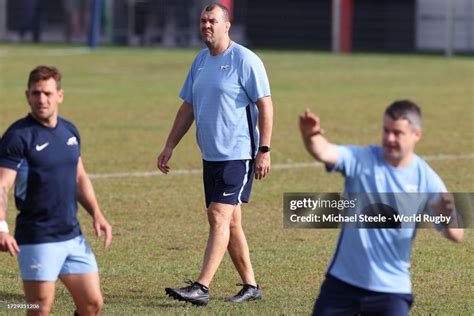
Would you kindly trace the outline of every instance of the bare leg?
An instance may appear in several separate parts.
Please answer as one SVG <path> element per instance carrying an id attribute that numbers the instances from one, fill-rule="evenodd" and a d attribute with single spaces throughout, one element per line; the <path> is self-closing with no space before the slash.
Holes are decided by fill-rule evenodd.
<path id="1" fill-rule="evenodd" d="M 253 270 L 250 259 L 249 249 L 244 232 L 242 227 L 241 220 L 241 209 L 240 205 L 237 205 L 234 211 L 230 225 L 230 238 L 228 246 L 228 250 L 232 260 L 244 284 L 247 284 L 255 286 L 257 285 L 255 279 Z"/>
<path id="2" fill-rule="evenodd" d="M 99 315 L 103 307 L 103 299 L 100 288 L 99 276 L 98 272 L 92 272 L 92 273 L 60 275 L 61 280 L 71 294 L 76 305 L 76 309 L 80 316 L 93 315 Z"/>
<path id="3" fill-rule="evenodd" d="M 38 304 L 40 309 L 28 309 L 26 315 L 29 316 L 42 316 L 49 315 L 51 309 L 53 304 L 55 291 L 55 282 L 43 281 L 23 281 L 24 290 L 26 298 L 27 304 Z"/>
<path id="4" fill-rule="evenodd" d="M 209 286 L 223 258 L 229 243 L 230 233 L 230 224 L 235 207 L 234 205 L 212 202 L 208 208 L 207 213 L 210 226 L 210 231 L 206 250 L 204 256 L 203 268 L 197 282 L 206 286 Z"/>

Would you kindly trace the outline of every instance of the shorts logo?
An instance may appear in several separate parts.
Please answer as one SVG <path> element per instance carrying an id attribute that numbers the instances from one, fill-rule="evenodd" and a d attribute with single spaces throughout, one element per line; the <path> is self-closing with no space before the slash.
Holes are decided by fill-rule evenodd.
<path id="1" fill-rule="evenodd" d="M 70 137 L 67 142 L 68 147 L 69 146 L 78 145 L 77 138 L 75 137 Z"/>
<path id="2" fill-rule="evenodd" d="M 42 266 L 41 264 L 34 264 L 30 266 L 30 269 L 33 270 L 39 270 L 43 267 Z"/>
<path id="3" fill-rule="evenodd" d="M 232 193 L 229 193 L 223 192 L 223 195 L 224 197 L 234 195 L 235 193 L 236 192 Z"/>

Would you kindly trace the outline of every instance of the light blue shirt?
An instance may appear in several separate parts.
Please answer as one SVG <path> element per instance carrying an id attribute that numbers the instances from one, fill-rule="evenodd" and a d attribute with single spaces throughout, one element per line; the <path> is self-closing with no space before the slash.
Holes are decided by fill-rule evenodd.
<path id="1" fill-rule="evenodd" d="M 327 273 L 354 286 L 377 292 L 394 293 L 411 293 L 410 267 L 412 240 L 415 236 L 416 226 L 411 228 L 387 229 L 360 229 L 352 228 L 342 229 L 332 262 Z M 408 166 L 401 168 L 395 168 L 386 163 L 383 158 L 383 148 L 379 146 L 360 147 L 356 146 L 337 146 L 338 158 L 336 165 L 332 168 L 328 167 L 328 171 L 339 171 L 345 178 L 345 192 L 412 192 L 417 193 L 446 191 L 446 187 L 440 178 L 423 159 L 416 155 Z M 421 209 L 427 208 L 428 200 L 423 205 L 419 205 Z"/>
<path id="2" fill-rule="evenodd" d="M 179 96 L 192 106 L 196 125 L 196 138 L 204 160 L 213 161 L 242 160 L 254 158 L 259 142 L 259 133 L 257 128 L 258 114 L 258 109 L 255 103 L 261 97 L 270 96 L 270 87 L 263 63 L 255 54 L 248 49 L 236 43 L 232 42 L 230 47 L 222 53 L 213 57 L 207 49 L 202 50 L 195 59 L 188 74 Z M 252 153 L 252 139 L 254 147 Z"/>

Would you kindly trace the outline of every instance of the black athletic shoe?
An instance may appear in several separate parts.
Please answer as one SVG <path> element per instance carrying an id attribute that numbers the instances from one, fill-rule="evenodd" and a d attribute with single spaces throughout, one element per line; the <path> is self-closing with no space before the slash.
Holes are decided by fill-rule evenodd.
<path id="1" fill-rule="evenodd" d="M 166 294 L 174 299 L 181 301 L 189 302 L 194 305 L 203 306 L 207 305 L 209 300 L 209 289 L 203 285 L 199 284 L 199 283 L 188 280 L 187 283 L 191 285 L 181 288 L 166 288 L 165 290 Z"/>
<path id="2" fill-rule="evenodd" d="M 262 298 L 262 293 L 261 289 L 259 285 L 257 285 L 257 287 L 251 285 L 245 284 L 243 284 L 243 288 L 233 297 L 225 299 L 226 302 L 231 302 L 238 303 L 248 301 L 258 300 Z"/>

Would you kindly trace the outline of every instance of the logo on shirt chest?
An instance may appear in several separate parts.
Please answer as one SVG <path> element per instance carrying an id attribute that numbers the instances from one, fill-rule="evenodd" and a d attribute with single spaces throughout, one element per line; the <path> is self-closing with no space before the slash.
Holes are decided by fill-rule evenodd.
<path id="1" fill-rule="evenodd" d="M 405 187 L 406 192 L 418 192 L 418 185 L 414 184 L 406 184 Z"/>
<path id="2" fill-rule="evenodd" d="M 38 152 L 40 152 L 46 149 L 50 144 L 49 142 L 47 142 L 40 144 L 36 144 L 35 149 Z M 78 144 L 77 138 L 75 137 L 69 137 L 66 143 L 67 146 L 77 146 Z"/>
<path id="3" fill-rule="evenodd" d="M 227 64 L 225 65 L 220 66 L 220 69 L 223 70 L 228 70 L 230 67 L 231 66 Z"/>
<path id="4" fill-rule="evenodd" d="M 70 137 L 67 142 L 66 144 L 69 146 L 71 146 L 78 145 L 77 138 L 75 137 Z"/>
<path id="5" fill-rule="evenodd" d="M 47 142 L 43 144 L 39 145 L 38 143 L 35 148 L 37 152 L 39 152 L 43 150 L 47 147 L 49 146 L 49 142 Z"/>

